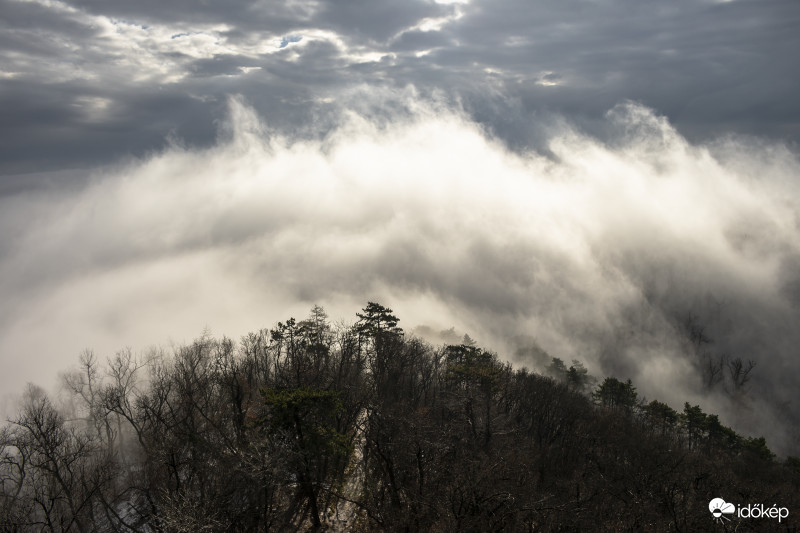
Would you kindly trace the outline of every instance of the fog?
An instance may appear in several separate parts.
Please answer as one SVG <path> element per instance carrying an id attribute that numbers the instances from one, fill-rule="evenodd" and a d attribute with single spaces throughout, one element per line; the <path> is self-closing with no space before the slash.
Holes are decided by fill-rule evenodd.
<path id="1" fill-rule="evenodd" d="M 80 186 L 23 188 L 0 198 L 0 291 L 6 303 L 0 309 L 0 387 L 7 393 L 21 392 L 26 381 L 53 387 L 58 373 L 72 366 L 83 348 L 92 348 L 103 358 L 128 345 L 135 351 L 190 341 L 204 331 L 234 337 L 293 316 L 303 318 L 313 304 L 323 305 L 333 320 L 351 321 L 368 300 L 392 307 L 406 331 L 436 332 L 453 328 L 517 364 L 543 370 L 548 357 L 582 360 L 593 375 L 631 379 L 641 395 L 683 408 L 683 402 L 698 404 L 741 433 L 765 437 L 776 452 L 797 454 L 796 380 L 800 374 L 800 209 L 800 161 L 787 147 L 753 138 L 723 138 L 701 145 L 688 143 L 657 111 L 626 100 L 607 112 L 602 140 L 563 119 L 529 125 L 545 148 L 513 150 L 469 118 L 456 102 L 420 103 L 413 90 L 356 91 L 341 104 L 336 127 L 323 134 L 289 139 L 263 122 L 242 97 L 230 97 L 228 115 L 217 123 L 218 141 L 210 148 L 186 148 L 179 138 L 170 138 L 162 150 L 87 173 Z M 736 389 L 726 380 L 708 387 L 702 366 L 721 357 L 756 362 L 751 381 Z"/>

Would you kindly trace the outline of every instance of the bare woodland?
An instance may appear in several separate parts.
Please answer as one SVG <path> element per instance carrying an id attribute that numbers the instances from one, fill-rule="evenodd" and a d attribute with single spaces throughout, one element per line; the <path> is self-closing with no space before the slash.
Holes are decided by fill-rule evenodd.
<path id="1" fill-rule="evenodd" d="M 88 351 L 80 355 L 78 368 L 62 375 L 67 401 L 57 401 L 30 385 L 17 415 L 0 432 L 0 531 L 232 532 L 237 531 L 723 531 L 709 516 L 708 501 L 719 495 L 800 509 L 800 460 L 774 457 L 763 438 L 741 437 L 714 416 L 686 403 L 680 412 L 656 400 L 643 402 L 632 382 L 609 377 L 598 383 L 577 360 L 570 366 L 554 358 L 548 376 L 513 367 L 465 337 L 463 344 L 435 347 L 404 333 L 391 309 L 369 302 L 353 326 L 333 326 L 322 308 L 315 306 L 305 320 L 291 319 L 236 341 L 206 335 L 169 353 L 157 349 L 140 355 L 125 349 L 106 359 Z M 708 359 L 700 367 L 711 387 L 725 378 L 736 391 L 743 389 L 754 363 Z M 745 519 L 727 526 L 727 531 L 783 531 L 798 524 L 792 516 L 781 524 Z M 702 348 L 702 331 L 689 329 L 692 341 Z"/>

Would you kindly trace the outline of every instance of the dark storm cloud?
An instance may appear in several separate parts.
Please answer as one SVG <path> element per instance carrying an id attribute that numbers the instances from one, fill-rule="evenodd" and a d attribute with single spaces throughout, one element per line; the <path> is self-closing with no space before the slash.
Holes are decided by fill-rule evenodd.
<path id="1" fill-rule="evenodd" d="M 242 75 L 242 67 L 248 68 L 258 64 L 258 60 L 231 55 L 219 55 L 214 57 L 195 60 L 188 64 L 188 69 L 193 77 L 236 76 Z"/>
<path id="2" fill-rule="evenodd" d="M 348 37 L 352 36 L 357 39 L 366 38 L 381 44 L 405 29 L 415 25 L 419 21 L 425 18 L 441 16 L 451 11 L 430 1 L 416 0 L 400 2 L 361 0 L 343 0 L 341 1 L 320 3 L 321 8 L 314 20 L 319 23 L 321 27 L 330 28 Z"/>
<path id="3" fill-rule="evenodd" d="M 443 47 L 452 44 L 452 40 L 442 32 L 436 31 L 428 31 L 413 30 L 409 31 L 405 31 L 392 41 L 391 48 L 396 51 L 405 52 L 425 51 L 430 49 Z"/>
<path id="4" fill-rule="evenodd" d="M 4 30 L 0 37 L 5 48 L 11 46 L 29 46 L 33 52 L 50 52 L 54 51 L 43 47 L 53 37 L 60 35 L 69 36 L 73 38 L 83 38 L 96 36 L 96 32 L 89 26 L 71 18 L 64 17 L 63 13 L 36 2 L 3 1 L 0 16 L 0 27 Z"/>
<path id="5" fill-rule="evenodd" d="M 86 12 L 148 24 L 165 23 L 183 25 L 191 32 L 191 24 L 216 24 L 223 23 L 251 29 L 255 26 L 262 30 L 269 31 L 273 30 L 280 31 L 301 23 L 309 18 L 317 9 L 315 1 L 293 1 L 281 2 L 238 0 L 221 0 L 201 2 L 190 0 L 172 0 L 168 1 L 146 0 L 135 2 L 127 2 L 123 0 L 75 0 L 68 3 Z"/>
<path id="6" fill-rule="evenodd" d="M 132 21 L 155 24 L 163 22 L 190 25 L 195 23 L 208 24 L 224 23 L 245 32 L 260 31 L 291 33 L 305 27 L 311 27 L 335 31 L 351 39 L 367 39 L 378 42 L 383 42 L 422 18 L 439 16 L 450 11 L 447 7 L 425 0 L 410 0 L 403 2 L 356 0 L 340 0 L 333 2 L 319 2 L 311 0 L 287 1 L 238 1 L 218 0 L 199 3 L 192 1 L 146 1 L 140 2 L 81 0 L 74 0 L 69 3 L 94 14 L 100 14 Z"/>
<path id="7" fill-rule="evenodd" d="M 792 49 L 798 46 L 796 31 L 800 9 L 795 2 L 762 2 L 738 1 L 721 3 L 701 2 L 650 3 L 634 2 L 561 2 L 537 3 L 537 8 L 526 8 L 524 2 L 473 2 L 465 12 L 464 17 L 445 30 L 461 43 L 457 49 L 444 49 L 435 59 L 448 69 L 461 69 L 474 62 L 501 71 L 500 77 L 509 80 L 521 75 L 521 85 L 510 92 L 524 101 L 529 111 L 549 106 L 574 115 L 596 116 L 625 97 L 641 101 L 666 113 L 680 126 L 694 132 L 714 135 L 725 129 L 782 136 L 790 124 L 794 141 L 799 137 L 796 128 L 800 111 L 797 101 L 788 97 L 788 87 L 798 87 L 798 70 L 792 67 Z M 538 73 L 557 72 L 562 83 L 545 91 L 532 90 Z M 778 113 L 763 114 L 764 108 L 781 109 Z"/>
<path id="8" fill-rule="evenodd" d="M 3 169 L 8 173 L 31 171 L 33 161 L 37 170 L 56 170 L 64 168 L 85 168 L 131 156 L 140 156 L 148 152 L 163 149 L 167 136 L 174 135 L 192 144 L 205 145 L 213 141 L 215 133 L 213 121 L 221 104 L 200 101 L 181 91 L 128 91 L 123 88 L 113 91 L 72 81 L 46 86 L 30 85 L 22 81 L 9 80 L 4 82 L 5 90 L 0 94 L 0 120 L 5 124 L 16 124 L 14 128 L 0 128 L 0 140 Z M 174 119 L 175 114 L 183 116 L 178 123 Z"/>
<path id="9" fill-rule="evenodd" d="M 468 3 L 440 4 L 431 1 L 265 2 L 98 2 L 93 0 L 43 3 L 4 0 L 2 10 L 3 108 L 16 110 L 3 121 L 4 138 L 21 129 L 23 142 L 2 145 L 0 172 L 10 173 L 49 168 L 61 161 L 72 166 L 69 155 L 79 153 L 84 162 L 108 162 L 128 153 L 140 155 L 177 131 L 187 133 L 187 142 L 205 144 L 214 141 L 208 128 L 195 130 L 198 104 L 173 105 L 176 99 L 194 98 L 207 106 L 199 115 L 207 118 L 228 93 L 246 94 L 268 121 L 301 132 L 311 123 L 302 122 L 326 110 L 320 99 L 336 99 L 338 92 L 362 85 L 416 86 L 422 95 L 442 90 L 513 147 L 542 147 L 529 124 L 555 114 L 566 115 L 599 135 L 603 112 L 625 99 L 637 100 L 664 113 L 691 138 L 708 138 L 732 132 L 764 135 L 796 142 L 800 133 L 800 102 L 794 97 L 800 75 L 793 62 L 799 43 L 800 5 L 790 0 L 683 1 L 670 3 L 557 1 L 539 2 L 474 0 Z M 104 113 L 91 114 L 69 97 L 73 94 L 107 99 Z M 141 91 L 149 92 L 151 107 L 167 111 L 154 123 L 148 109 L 129 114 Z M 99 143 L 95 127 L 107 120 L 118 133 Z M 282 101 L 253 95 L 275 91 L 291 110 L 279 109 Z M 290 87 L 297 89 L 286 104 Z M 154 102 L 163 93 L 164 104 Z"/>

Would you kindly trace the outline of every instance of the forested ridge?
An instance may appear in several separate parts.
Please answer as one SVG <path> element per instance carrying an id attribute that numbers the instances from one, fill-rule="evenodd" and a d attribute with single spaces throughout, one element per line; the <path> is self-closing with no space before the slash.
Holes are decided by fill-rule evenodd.
<path id="1" fill-rule="evenodd" d="M 570 367 L 554 357 L 548 376 L 515 367 L 465 337 L 462 344 L 436 347 L 403 332 L 391 309 L 369 302 L 352 326 L 332 324 L 322 308 L 315 306 L 306 320 L 291 319 L 236 341 L 206 335 L 169 353 L 155 349 L 141 355 L 125 349 L 106 359 L 87 351 L 80 355 L 80 367 L 62 376 L 68 401 L 51 399 L 39 388 L 30 386 L 16 415 L 0 432 L 0 531 L 138 531 L 189 532 L 329 530 L 378 531 L 787 531 L 800 526 L 800 459 L 775 457 L 764 438 L 738 435 L 715 415 L 687 403 L 679 410 L 657 400 L 643 401 L 631 380 L 609 377 L 595 381 L 577 360 Z M 790 516 L 782 521 L 732 516 L 718 524 L 709 511 L 709 500 L 716 499 L 789 508 Z"/>

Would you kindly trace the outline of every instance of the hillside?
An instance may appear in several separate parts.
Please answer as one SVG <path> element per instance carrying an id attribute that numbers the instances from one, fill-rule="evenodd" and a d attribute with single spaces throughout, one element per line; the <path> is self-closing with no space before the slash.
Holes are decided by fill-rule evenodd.
<path id="1" fill-rule="evenodd" d="M 554 359 L 550 377 L 502 362 L 502 358 L 465 338 L 462 344 L 436 347 L 404 333 L 391 309 L 369 302 L 353 326 L 333 326 L 322 308 L 315 306 L 306 320 L 290 320 L 235 340 L 204 336 L 169 353 L 157 349 L 138 356 L 125 349 L 104 362 L 90 351 L 80 355 L 80 369 L 62 376 L 68 400 L 59 402 L 31 386 L 16 418 L 0 432 L 0 531 L 292 531 L 297 530 L 422 531 L 786 531 L 800 526 L 800 459 L 775 457 L 763 438 L 739 435 L 697 405 L 670 406 L 655 400 L 643 401 L 630 381 L 610 377 L 593 381 L 579 361 L 568 367 Z M 715 518 L 708 506 L 716 497 L 735 504 L 738 511 Z M 754 518 L 754 504 L 778 515 Z"/>

